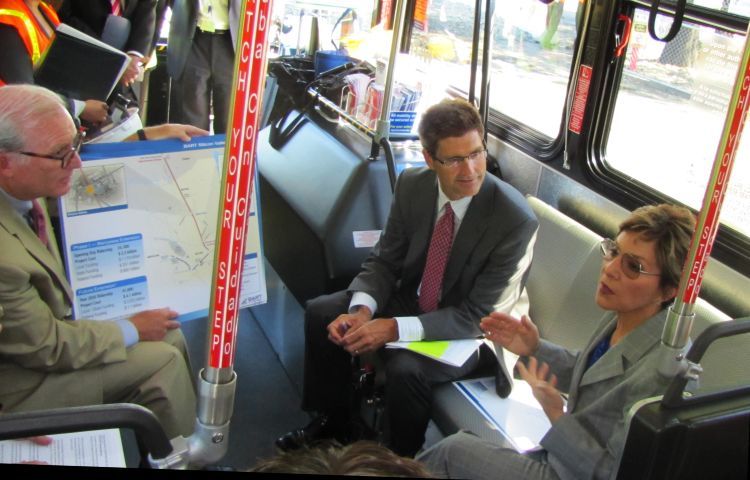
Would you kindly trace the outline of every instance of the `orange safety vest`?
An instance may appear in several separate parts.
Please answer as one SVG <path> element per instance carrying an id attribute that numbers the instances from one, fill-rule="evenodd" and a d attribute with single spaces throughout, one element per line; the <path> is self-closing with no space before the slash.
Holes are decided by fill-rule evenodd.
<path id="1" fill-rule="evenodd" d="M 26 4 L 23 0 L 0 0 L 0 23 L 14 27 L 24 43 L 33 65 L 37 63 L 49 45 L 51 40 L 41 28 Z M 52 23 L 56 27 L 60 22 L 57 14 L 53 8 L 44 2 L 40 2 L 39 6 L 41 11 Z M 4 85 L 3 79 L 0 79 L 0 86 Z"/>

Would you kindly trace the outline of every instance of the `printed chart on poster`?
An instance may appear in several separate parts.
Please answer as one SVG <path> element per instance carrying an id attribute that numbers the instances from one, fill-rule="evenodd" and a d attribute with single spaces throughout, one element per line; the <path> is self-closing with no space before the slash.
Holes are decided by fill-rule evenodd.
<path id="1" fill-rule="evenodd" d="M 175 140 L 87 145 L 82 152 L 83 166 L 73 174 L 71 191 L 59 200 L 59 212 L 62 226 L 66 266 L 75 297 L 74 318 L 118 319 L 148 308 L 169 307 L 179 312 L 182 321 L 207 316 L 209 306 L 224 149 L 224 135 L 208 137 L 197 137 L 186 143 Z M 267 298 L 261 248 L 256 188 L 249 207 L 240 301 L 241 308 L 265 303 Z"/>

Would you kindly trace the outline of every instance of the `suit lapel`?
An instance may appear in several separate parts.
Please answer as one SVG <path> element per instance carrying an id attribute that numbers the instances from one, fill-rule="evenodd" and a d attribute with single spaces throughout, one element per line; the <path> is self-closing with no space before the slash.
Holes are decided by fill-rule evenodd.
<path id="1" fill-rule="evenodd" d="M 5 199 L 0 196 L 0 223 L 9 233 L 17 238 L 32 257 L 46 269 L 64 291 L 69 303 L 73 304 L 73 294 L 65 275 L 60 257 L 55 243 L 56 241 L 46 209 L 44 207 L 44 214 L 50 233 L 51 251 L 46 248 L 31 229 Z"/>
<path id="2" fill-rule="evenodd" d="M 634 364 L 657 344 L 660 340 L 666 314 L 663 310 L 628 334 L 616 345 L 612 347 L 593 365 L 583 373 L 579 386 L 582 387 L 599 382 L 624 374 L 626 366 Z M 584 368 L 590 351 L 603 337 L 612 330 L 607 329 L 588 345 L 588 351 L 579 363 Z"/>
<path id="3" fill-rule="evenodd" d="M 597 329 L 590 340 L 580 354 L 574 368 L 571 378 L 570 388 L 568 400 L 568 411 L 572 410 L 576 402 L 578 394 L 578 390 L 583 380 L 582 379 L 586 372 L 586 367 L 588 359 L 592 351 L 595 347 L 606 335 L 610 335 L 614 328 L 616 323 L 615 314 L 608 312 L 604 316 Z"/>
<path id="4" fill-rule="evenodd" d="M 492 204 L 492 192 L 488 185 L 487 181 L 484 181 L 478 193 L 471 201 L 454 240 L 443 281 L 442 292 L 448 292 L 456 282 L 469 256 L 481 238 L 488 225 L 483 221 L 489 214 L 488 210 Z"/>
<path id="5" fill-rule="evenodd" d="M 417 283 L 421 281 L 421 277 L 425 266 L 427 254 L 435 221 L 437 199 L 438 195 L 437 177 L 433 174 L 414 191 L 415 195 L 407 199 L 409 205 L 404 206 L 410 213 L 407 218 L 414 226 L 414 233 L 411 242 L 416 247 L 414 251 L 417 255 L 414 274 L 418 276 Z M 425 215 L 425 212 L 430 212 L 430 215 Z"/>

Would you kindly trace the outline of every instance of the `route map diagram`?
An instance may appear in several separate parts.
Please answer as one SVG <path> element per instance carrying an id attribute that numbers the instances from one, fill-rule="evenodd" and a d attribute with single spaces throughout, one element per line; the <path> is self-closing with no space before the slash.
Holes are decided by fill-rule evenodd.
<path id="1" fill-rule="evenodd" d="M 68 197 L 66 214 L 70 216 L 78 214 L 84 214 L 91 210 L 122 207 L 127 203 L 124 185 L 124 168 L 122 164 L 115 164 L 106 166 L 82 168 L 74 172 Z"/>
<path id="2" fill-rule="evenodd" d="M 138 142 L 154 146 L 135 155 L 118 144 L 87 146 L 83 153 L 83 166 L 74 176 L 70 192 L 59 201 L 68 272 L 76 297 L 74 312 L 76 318 L 110 319 L 126 317 L 145 308 L 172 307 L 189 319 L 206 314 L 209 303 L 224 151 L 223 136 L 205 137 L 191 145 L 176 141 Z M 266 297 L 256 204 L 254 192 L 249 216 L 240 306 L 245 307 L 265 302 Z"/>

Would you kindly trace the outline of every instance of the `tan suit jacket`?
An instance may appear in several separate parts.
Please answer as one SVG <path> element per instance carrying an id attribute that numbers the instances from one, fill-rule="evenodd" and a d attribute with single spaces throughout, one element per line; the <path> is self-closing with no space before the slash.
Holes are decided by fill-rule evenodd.
<path id="1" fill-rule="evenodd" d="M 136 403 L 153 410 L 170 439 L 179 435 L 188 436 L 193 432 L 196 401 L 185 340 L 179 329 L 170 330 L 161 342 L 140 342 L 126 349 L 121 328 L 113 321 L 69 320 L 73 295 L 64 273 L 54 238 L 51 231 L 50 250 L 46 248 L 4 194 L 0 196 L 0 321 L 3 327 L 0 337 L 0 411 L 24 411 L 96 404 L 125 402 Z"/>
<path id="2" fill-rule="evenodd" d="M 0 306 L 3 329 L 0 340 L 0 403 L 6 411 L 23 409 L 23 403 L 30 397 L 46 397 L 60 405 L 73 405 L 102 403 L 101 372 L 96 367 L 126 360 L 126 350 L 120 328 L 113 322 L 79 320 L 74 322 L 66 320 L 71 312 L 72 293 L 64 273 L 54 238 L 50 242 L 52 247 L 48 250 L 4 196 L 0 196 Z M 54 375 L 75 372 L 77 379 L 74 383 L 67 375 Z"/>

